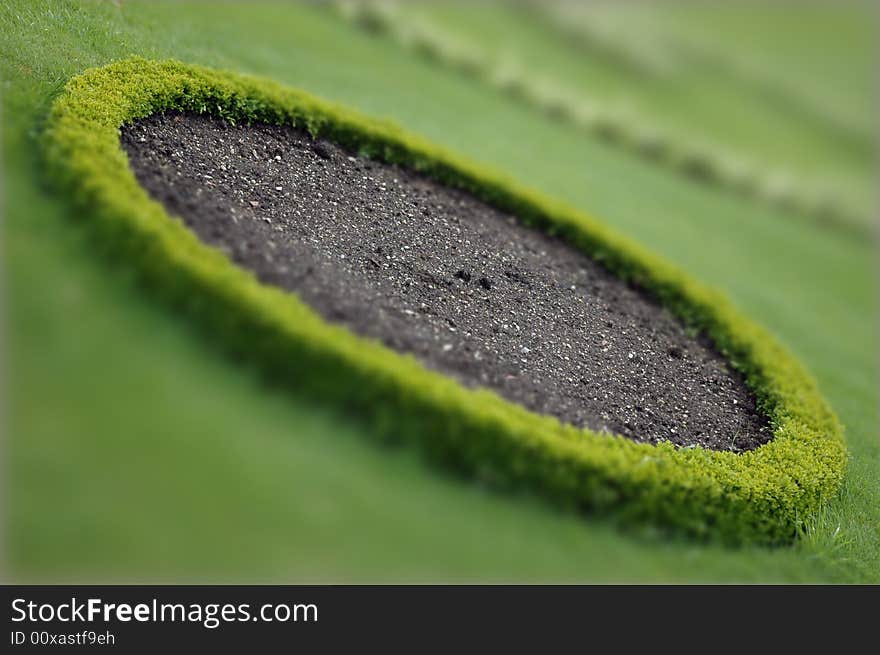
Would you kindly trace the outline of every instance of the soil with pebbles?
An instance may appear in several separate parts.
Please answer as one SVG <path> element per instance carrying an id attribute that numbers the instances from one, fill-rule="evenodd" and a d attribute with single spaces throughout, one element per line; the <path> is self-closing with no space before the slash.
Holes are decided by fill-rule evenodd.
<path id="1" fill-rule="evenodd" d="M 692 337 L 670 313 L 559 240 L 520 225 L 516 219 L 460 191 L 450 189 L 403 169 L 369 160 L 296 129 L 265 125 L 235 126 L 212 117 L 170 113 L 150 117 L 123 128 L 121 140 L 135 174 L 147 191 L 209 244 L 225 251 L 236 263 L 254 272 L 262 282 L 293 291 L 326 319 L 414 356 L 426 365 L 472 387 L 483 386 L 531 410 L 558 417 L 562 421 L 647 442 L 670 441 L 680 446 L 698 445 L 715 450 L 747 451 L 771 440 L 772 431 L 742 379 L 704 339 Z"/>

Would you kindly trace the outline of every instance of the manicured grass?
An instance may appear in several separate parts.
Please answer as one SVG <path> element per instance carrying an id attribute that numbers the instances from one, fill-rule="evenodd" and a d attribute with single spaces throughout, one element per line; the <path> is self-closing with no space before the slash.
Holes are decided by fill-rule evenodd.
<path id="1" fill-rule="evenodd" d="M 616 49 L 619 58 L 634 50 L 656 67 L 621 65 L 583 49 L 553 26 L 553 21 L 539 19 L 540 10 L 526 10 L 515 4 L 454 2 L 401 4 L 398 12 L 427 27 L 434 26 L 467 45 L 536 79 L 554 82 L 606 107 L 627 122 L 668 133 L 679 146 L 704 144 L 708 152 L 744 160 L 748 171 L 760 171 L 764 177 L 787 173 L 804 195 L 819 189 L 835 189 L 864 220 L 871 215 L 873 182 L 870 165 L 873 155 L 870 103 L 866 92 L 860 105 L 852 98 L 842 110 L 818 111 L 805 100 L 828 95 L 823 82 L 827 77 L 844 75 L 852 89 L 867 89 L 870 72 L 859 67 L 871 58 L 871 35 L 866 7 L 852 6 L 812 10 L 784 25 L 778 12 L 766 11 L 775 26 L 776 39 L 770 44 L 770 30 L 761 30 L 749 39 L 762 14 L 753 7 L 727 9 L 726 39 L 711 39 L 722 22 L 716 11 L 656 11 L 650 7 L 586 5 L 567 9 L 575 16 L 613 28 L 620 39 L 608 38 L 607 49 Z M 774 79 L 789 80 L 811 64 L 807 47 L 818 43 L 836 46 L 836 55 L 822 58 L 839 64 L 837 69 L 819 69 L 816 77 L 789 90 Z M 737 39 L 747 41 L 765 55 L 761 60 L 755 52 L 736 47 Z M 755 78 L 764 59 L 769 61 L 771 79 Z M 744 53 L 752 63 L 747 72 L 734 67 Z M 843 130 L 837 117 L 853 115 Z M 836 107 L 840 101 L 830 96 L 826 101 Z M 781 41 L 778 53 L 771 48 Z"/>
<path id="2" fill-rule="evenodd" d="M 701 5 L 697 6 L 679 5 L 661 8 L 657 6 L 631 12 L 620 4 L 609 3 L 601 9 L 605 19 L 643 35 L 652 34 L 661 39 L 679 39 L 741 62 L 749 73 L 766 80 L 776 80 L 785 90 L 803 98 L 810 107 L 821 109 L 842 123 L 871 132 L 876 130 L 872 109 L 874 94 L 874 62 L 872 55 L 876 39 L 875 8 L 868 3 L 807 3 L 798 7 L 796 21 L 789 7 L 768 4 L 755 0 L 720 6 Z"/>
<path id="3" fill-rule="evenodd" d="M 296 6 L 214 7 L 208 22 L 202 6 L 126 3 L 121 11 L 107 4 L 5 4 L 2 13 L 6 198 L 5 238 L 10 366 L 8 458 L 11 474 L 7 537 L 11 570 L 18 575 L 207 576 L 307 579 L 877 579 L 880 450 L 876 437 L 872 249 L 802 228 L 720 194 L 699 190 L 525 112 L 481 88 L 408 59 L 395 47 L 360 35 L 324 14 Z M 770 327 L 807 362 L 844 421 L 853 457 L 844 490 L 806 537 L 793 548 L 733 550 L 620 534 L 604 523 L 560 514 L 526 498 L 495 495 L 428 470 L 404 452 L 385 452 L 358 436 L 358 423 L 327 414 L 291 397 L 268 392 L 240 367 L 221 359 L 173 316 L 167 315 L 131 288 L 123 274 L 94 260 L 76 225 L 68 222 L 63 201 L 44 194 L 30 134 L 62 82 L 85 67 L 134 53 L 254 71 L 383 116 L 597 214 L 709 283 L 725 288 L 744 309 Z"/>

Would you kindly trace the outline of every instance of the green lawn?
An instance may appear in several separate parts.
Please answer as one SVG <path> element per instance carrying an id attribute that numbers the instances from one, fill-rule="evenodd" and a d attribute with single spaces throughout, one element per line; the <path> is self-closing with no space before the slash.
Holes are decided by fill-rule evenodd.
<path id="1" fill-rule="evenodd" d="M 122 3 L 0 0 L 4 198 L 3 248 L 6 351 L 7 570 L 18 580 L 73 579 L 329 581 L 635 580 L 880 581 L 880 444 L 877 437 L 877 341 L 873 247 L 718 190 L 706 189 L 544 118 L 473 81 L 410 57 L 394 43 L 364 34 L 323 9 L 291 4 Z M 263 386 L 252 372 L 223 358 L 182 321 L 143 298 L 126 271 L 97 258 L 63 199 L 45 190 L 34 139 L 49 102 L 66 79 L 84 69 L 133 54 L 163 57 L 260 74 L 383 117 L 592 213 L 729 295 L 805 360 L 845 423 L 852 459 L 844 491 L 792 548 L 732 550 L 621 532 L 605 521 L 562 514 L 529 497 L 496 494 L 427 467 L 408 451 L 383 448 L 367 440 L 357 423 Z"/>
<path id="2" fill-rule="evenodd" d="M 606 25 L 601 48 L 566 36 L 552 21 L 535 18 L 541 14 L 510 3 L 474 3 L 454 1 L 437 3 L 419 2 L 400 7 L 403 16 L 434 28 L 496 60 L 507 61 L 535 79 L 550 81 L 618 114 L 633 116 L 630 122 L 673 135 L 676 141 L 700 146 L 741 160 L 767 175 L 788 175 L 811 191 L 817 188 L 834 192 L 861 216 L 870 214 L 874 178 L 870 164 L 873 157 L 870 89 L 873 35 L 866 7 L 811 6 L 797 22 L 777 11 L 744 4 L 728 8 L 710 7 L 709 11 L 683 6 L 670 11 L 618 3 L 569 3 L 570 22 Z M 835 92 L 827 91 L 825 81 L 833 83 Z M 802 81 L 804 69 L 814 76 Z M 824 57 L 813 54 L 819 44 Z"/>

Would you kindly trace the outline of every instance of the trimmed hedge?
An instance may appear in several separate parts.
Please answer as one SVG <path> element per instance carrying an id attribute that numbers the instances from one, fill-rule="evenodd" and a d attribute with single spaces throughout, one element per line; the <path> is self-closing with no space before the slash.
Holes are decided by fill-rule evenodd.
<path id="1" fill-rule="evenodd" d="M 397 128 L 272 82 L 180 63 L 134 58 L 91 70 L 70 80 L 52 107 L 42 139 L 51 180 L 69 196 L 101 248 L 137 271 L 152 293 L 186 313 L 228 349 L 254 363 L 278 381 L 308 397 L 354 413 L 379 436 L 417 443 L 432 459 L 493 484 L 530 488 L 569 505 L 727 542 L 779 543 L 789 540 L 840 486 L 847 459 L 841 425 L 802 366 L 762 329 L 740 315 L 727 300 L 586 215 L 530 191 Z M 471 390 L 405 356 L 323 320 L 294 294 L 266 285 L 203 242 L 147 194 L 134 177 L 119 141 L 120 126 L 166 109 L 210 113 L 235 122 L 261 122 L 294 125 L 376 159 L 414 169 L 442 183 L 465 190 L 534 227 L 559 236 L 665 305 L 689 326 L 708 335 L 723 355 L 742 373 L 772 423 L 775 439 L 758 449 L 741 454 L 635 443 L 623 437 L 597 434 L 531 412 L 486 390 Z"/>

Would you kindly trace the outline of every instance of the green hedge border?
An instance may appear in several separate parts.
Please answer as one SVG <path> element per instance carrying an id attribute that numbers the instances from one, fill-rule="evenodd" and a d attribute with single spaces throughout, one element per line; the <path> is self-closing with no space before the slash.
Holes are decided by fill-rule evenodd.
<path id="1" fill-rule="evenodd" d="M 679 271 L 584 214 L 540 196 L 395 127 L 270 81 L 175 62 L 133 58 L 90 70 L 70 80 L 52 106 L 42 138 L 49 175 L 56 185 L 67 193 L 102 249 L 125 261 L 160 298 L 187 313 L 231 351 L 257 363 L 263 371 L 306 396 L 354 412 L 378 434 L 417 442 L 430 457 L 490 483 L 530 488 L 575 507 L 608 512 L 624 520 L 644 522 L 726 542 L 778 543 L 791 540 L 823 503 L 838 491 L 847 461 L 841 425 L 802 366 L 766 332 L 740 315 L 724 297 L 697 284 Z M 743 454 L 638 444 L 624 438 L 592 433 L 531 412 L 486 390 L 471 390 L 407 357 L 325 321 L 294 295 L 262 284 L 219 251 L 206 245 L 146 193 L 132 173 L 119 141 L 120 126 L 157 112 L 173 109 L 216 114 L 232 121 L 296 125 L 373 158 L 409 167 L 448 185 L 464 189 L 537 228 L 562 237 L 624 279 L 646 290 L 693 328 L 705 332 L 745 378 L 773 423 L 775 437 L 769 444 Z"/>

